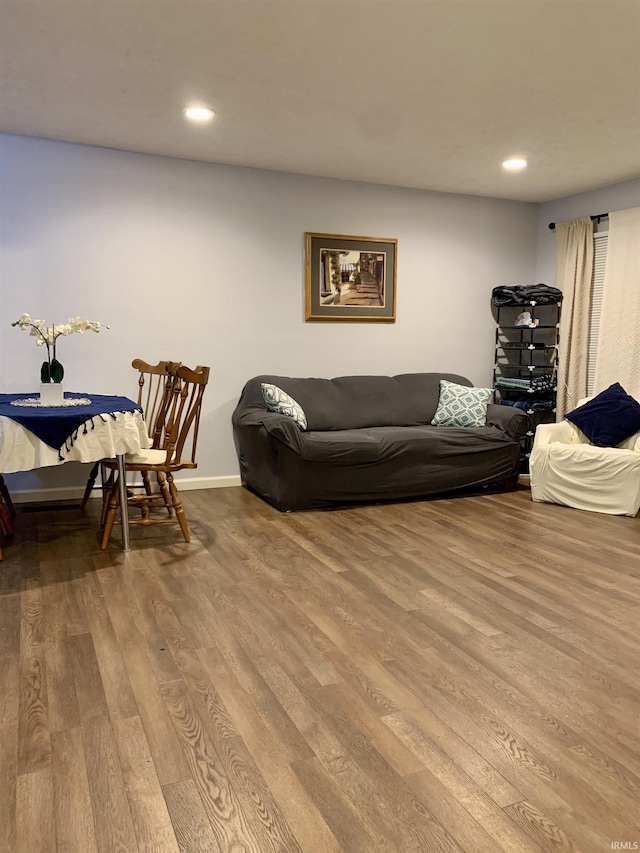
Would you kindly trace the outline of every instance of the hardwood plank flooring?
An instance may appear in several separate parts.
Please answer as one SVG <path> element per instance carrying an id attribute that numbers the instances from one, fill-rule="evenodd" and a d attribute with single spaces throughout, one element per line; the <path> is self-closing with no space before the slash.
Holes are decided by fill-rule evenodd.
<path id="1" fill-rule="evenodd" d="M 193 542 L 187 545 L 171 527 L 134 528 L 131 553 L 120 552 L 116 534 L 107 552 L 99 552 L 97 501 L 81 516 L 75 508 L 36 511 L 19 508 L 15 534 L 0 569 L 0 851 L 34 853 L 540 853 L 597 853 L 640 845 L 640 639 L 640 519 L 617 518 L 531 502 L 528 490 L 283 515 L 241 488 L 184 493 Z"/>

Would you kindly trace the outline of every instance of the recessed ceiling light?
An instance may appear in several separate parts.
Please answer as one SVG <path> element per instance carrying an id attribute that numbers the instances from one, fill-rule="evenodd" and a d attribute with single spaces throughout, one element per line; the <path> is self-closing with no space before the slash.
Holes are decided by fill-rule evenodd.
<path id="1" fill-rule="evenodd" d="M 505 170 L 512 171 L 518 171 L 527 168 L 527 160 L 520 158 L 511 158 L 513 159 L 508 159 L 502 162 L 502 165 Z"/>
<path id="2" fill-rule="evenodd" d="M 213 110 L 207 107 L 197 106 L 193 106 L 184 109 L 184 115 L 189 121 L 200 123 L 204 123 L 212 120 L 215 114 Z"/>

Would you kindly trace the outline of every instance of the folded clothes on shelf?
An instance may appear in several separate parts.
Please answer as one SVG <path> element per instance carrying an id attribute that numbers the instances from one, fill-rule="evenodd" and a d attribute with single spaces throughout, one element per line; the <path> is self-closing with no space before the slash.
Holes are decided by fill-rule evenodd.
<path id="1" fill-rule="evenodd" d="M 501 400 L 500 404 L 503 405 L 514 407 L 530 412 L 536 412 L 553 411 L 555 404 L 553 400 L 534 400 L 526 398 L 520 398 L 517 400 Z"/>
<path id="2" fill-rule="evenodd" d="M 492 291 L 492 303 L 496 306 L 531 304 L 546 305 L 562 302 L 562 290 L 540 283 L 532 285 L 510 285 L 495 287 Z"/>
<path id="3" fill-rule="evenodd" d="M 543 391 L 552 390 L 555 386 L 555 376 L 548 374 L 538 376 L 531 377 L 531 387 L 538 391 Z"/>
<path id="4" fill-rule="evenodd" d="M 550 375 L 535 376 L 529 379 L 510 377 L 501 377 L 496 379 L 495 386 L 499 388 L 516 389 L 521 389 L 529 391 L 541 391 L 552 390 L 554 387 L 554 377 Z"/>
<path id="5" fill-rule="evenodd" d="M 496 387 L 519 389 L 528 389 L 531 387 L 531 383 L 529 379 L 523 379 L 512 377 L 504 377 L 496 379 L 495 383 Z"/>

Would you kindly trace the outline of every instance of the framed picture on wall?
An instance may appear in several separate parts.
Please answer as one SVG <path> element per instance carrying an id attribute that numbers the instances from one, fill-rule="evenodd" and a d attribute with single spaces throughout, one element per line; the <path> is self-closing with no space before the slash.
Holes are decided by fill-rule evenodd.
<path id="1" fill-rule="evenodd" d="M 392 239 L 313 233 L 307 232 L 305 238 L 305 320 L 310 321 L 368 321 L 395 322 L 396 299 L 397 239 Z"/>

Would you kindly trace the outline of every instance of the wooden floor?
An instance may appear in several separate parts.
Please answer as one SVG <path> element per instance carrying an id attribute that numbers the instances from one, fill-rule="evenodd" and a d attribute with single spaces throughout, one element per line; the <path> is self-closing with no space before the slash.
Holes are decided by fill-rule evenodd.
<path id="1" fill-rule="evenodd" d="M 184 494 L 194 539 L 189 547 L 171 527 L 132 529 L 133 552 L 120 552 L 115 534 L 109 552 L 98 551 L 95 505 L 83 520 L 76 510 L 18 512 L 16 536 L 0 567 L 0 851 L 88 853 L 95 851 L 228 851 L 232 853 L 518 853 L 522 851 L 610 851 L 614 842 L 637 843 L 640 782 L 638 627 L 640 620 L 640 521 L 530 503 L 528 491 L 284 515 L 237 487 Z"/>

